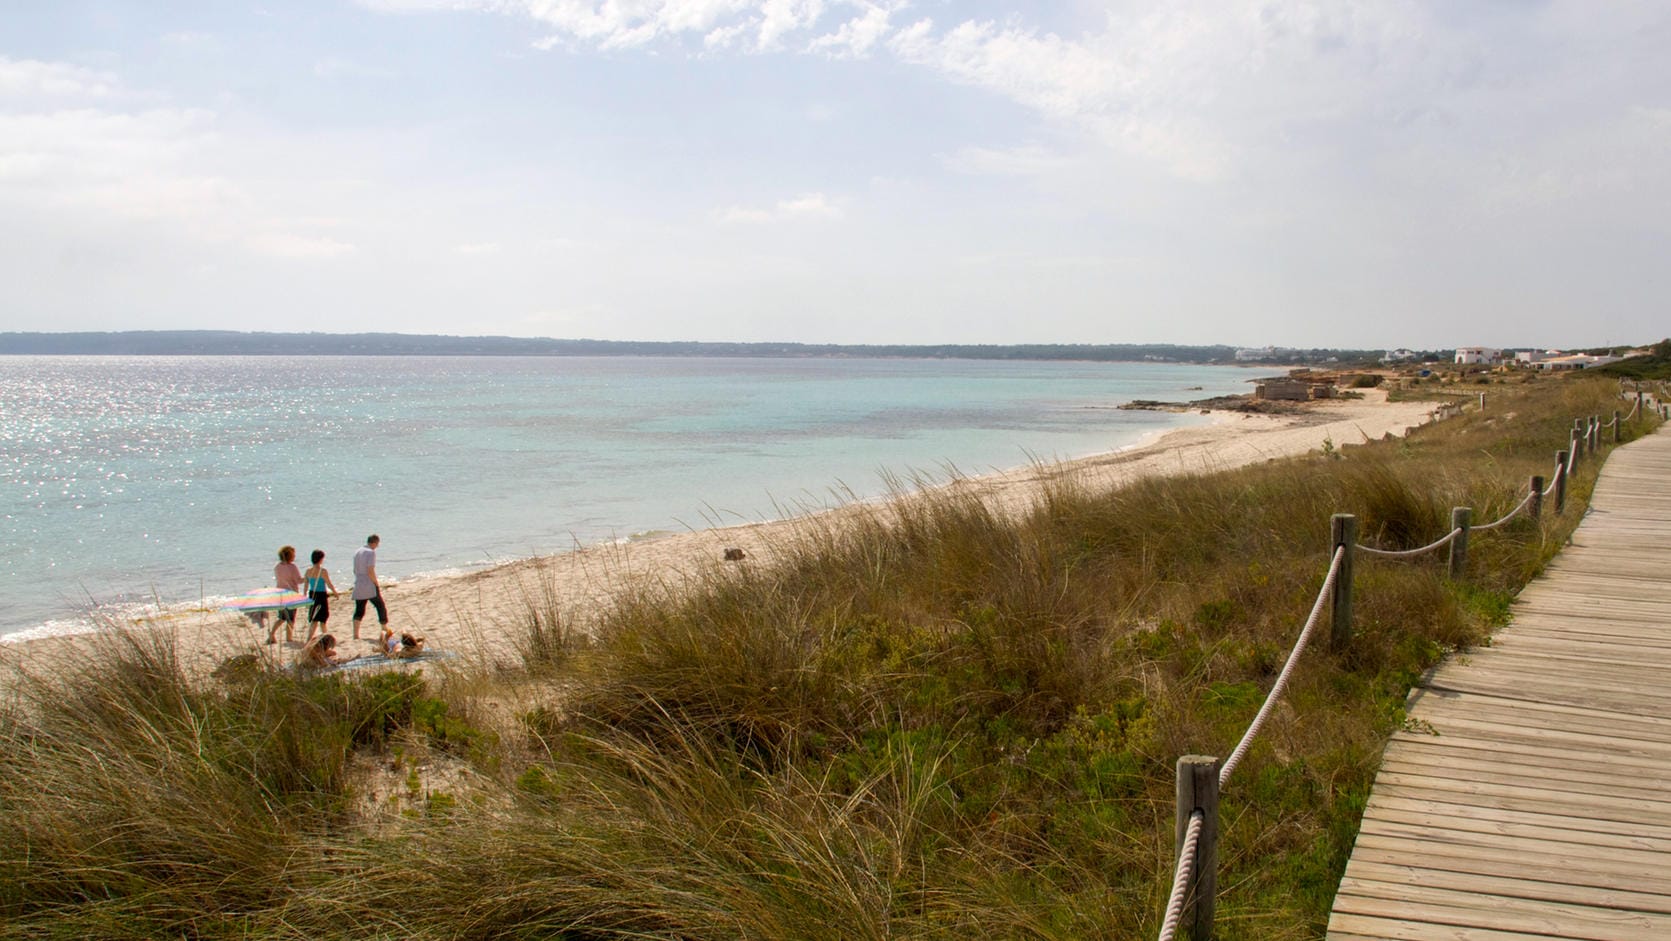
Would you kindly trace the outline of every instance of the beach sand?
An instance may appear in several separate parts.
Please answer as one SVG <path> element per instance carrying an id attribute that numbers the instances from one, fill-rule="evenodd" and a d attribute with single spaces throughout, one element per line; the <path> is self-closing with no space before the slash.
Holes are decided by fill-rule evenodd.
<path id="1" fill-rule="evenodd" d="M 861 502 L 803 517 L 696 531 L 519 560 L 472 572 L 401 580 L 384 587 L 393 629 L 426 636 L 429 648 L 457 652 L 456 664 L 515 664 L 518 621 L 530 599 L 550 595 L 579 624 L 618 594 L 648 586 L 676 588 L 696 573 L 720 563 L 726 548 L 742 549 L 750 565 L 769 563 L 774 553 L 808 526 L 829 527 L 875 508 Z M 1207 425 L 1171 431 L 1142 446 L 1077 460 L 955 480 L 943 486 L 971 489 L 998 511 L 1021 512 L 1032 506 L 1043 482 L 1067 476 L 1090 490 L 1105 489 L 1144 477 L 1212 472 L 1383 437 L 1403 434 L 1433 417 L 1433 402 L 1388 403 L 1382 390 L 1366 390 L 1363 399 L 1320 400 L 1289 416 L 1215 412 Z M 173 630 L 184 667 L 202 676 L 231 656 L 252 653 L 289 662 L 299 647 L 264 644 L 265 632 L 240 614 L 216 610 L 176 611 L 135 623 L 140 630 Z M 0 683 L 9 671 L 54 672 L 93 649 L 98 640 L 90 635 L 69 635 L 0 645 Z M 347 655 L 366 653 L 371 647 L 351 641 L 350 575 L 334 572 L 343 594 L 332 602 L 331 631 L 344 641 Z M 378 630 L 370 610 L 361 635 L 375 641 Z"/>

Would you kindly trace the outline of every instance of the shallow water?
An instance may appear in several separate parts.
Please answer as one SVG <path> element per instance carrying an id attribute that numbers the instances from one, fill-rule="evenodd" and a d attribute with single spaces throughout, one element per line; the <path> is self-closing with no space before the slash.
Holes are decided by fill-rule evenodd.
<path id="1" fill-rule="evenodd" d="M 1166 364 L 811 359 L 407 357 L 0 357 L 0 636 L 84 628 L 91 607 L 207 602 L 269 583 L 278 545 L 323 549 L 339 588 L 349 588 L 352 552 L 372 530 L 383 536 L 378 570 L 388 578 L 473 566 L 647 533 L 755 521 L 886 490 L 885 475 L 976 473 L 1132 446 L 1148 435 L 1202 420 L 1198 416 L 1114 409 L 1130 399 L 1186 400 L 1247 390 L 1247 369 Z"/>

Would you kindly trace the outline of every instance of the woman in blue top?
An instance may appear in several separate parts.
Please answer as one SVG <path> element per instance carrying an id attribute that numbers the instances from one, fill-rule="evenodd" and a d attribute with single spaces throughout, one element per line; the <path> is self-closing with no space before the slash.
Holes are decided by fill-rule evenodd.
<path id="1" fill-rule="evenodd" d="M 329 617 L 328 598 L 338 593 L 326 569 L 321 563 L 325 556 L 324 550 L 314 549 L 311 554 L 312 566 L 305 572 L 306 586 L 312 602 L 308 617 L 309 625 L 307 640 L 311 641 L 317 631 L 323 632 Z"/>

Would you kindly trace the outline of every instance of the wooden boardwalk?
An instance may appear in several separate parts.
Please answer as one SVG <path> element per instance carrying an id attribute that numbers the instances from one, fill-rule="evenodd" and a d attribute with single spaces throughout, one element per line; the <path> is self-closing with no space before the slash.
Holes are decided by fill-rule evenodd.
<path id="1" fill-rule="evenodd" d="M 1591 505 L 1570 546 L 1518 597 L 1511 622 L 1490 645 L 1456 657 L 1439 667 L 1414 696 L 1410 714 L 1416 728 L 1395 734 L 1387 749 L 1329 922 L 1329 939 L 1443 939 L 1447 941 L 1546 941 L 1551 938 L 1671 941 L 1671 431 L 1662 431 L 1612 452 L 1604 467 Z"/>

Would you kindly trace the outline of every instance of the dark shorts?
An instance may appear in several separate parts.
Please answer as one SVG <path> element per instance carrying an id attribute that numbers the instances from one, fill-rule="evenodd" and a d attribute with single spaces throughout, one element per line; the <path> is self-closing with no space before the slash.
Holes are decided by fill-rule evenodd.
<path id="1" fill-rule="evenodd" d="M 296 620 L 297 612 L 295 608 L 290 608 L 286 609 L 282 609 L 277 612 L 277 621 L 280 623 L 287 623 L 294 624 Z"/>
<path id="2" fill-rule="evenodd" d="M 328 593 L 324 591 L 311 592 L 312 606 L 309 612 L 308 622 L 322 624 L 328 621 L 329 616 Z"/>
<path id="3" fill-rule="evenodd" d="M 353 620 L 357 622 L 363 619 L 368 602 L 376 609 L 380 624 L 387 624 L 389 620 L 385 603 L 379 590 L 371 599 L 355 599 Z"/>

